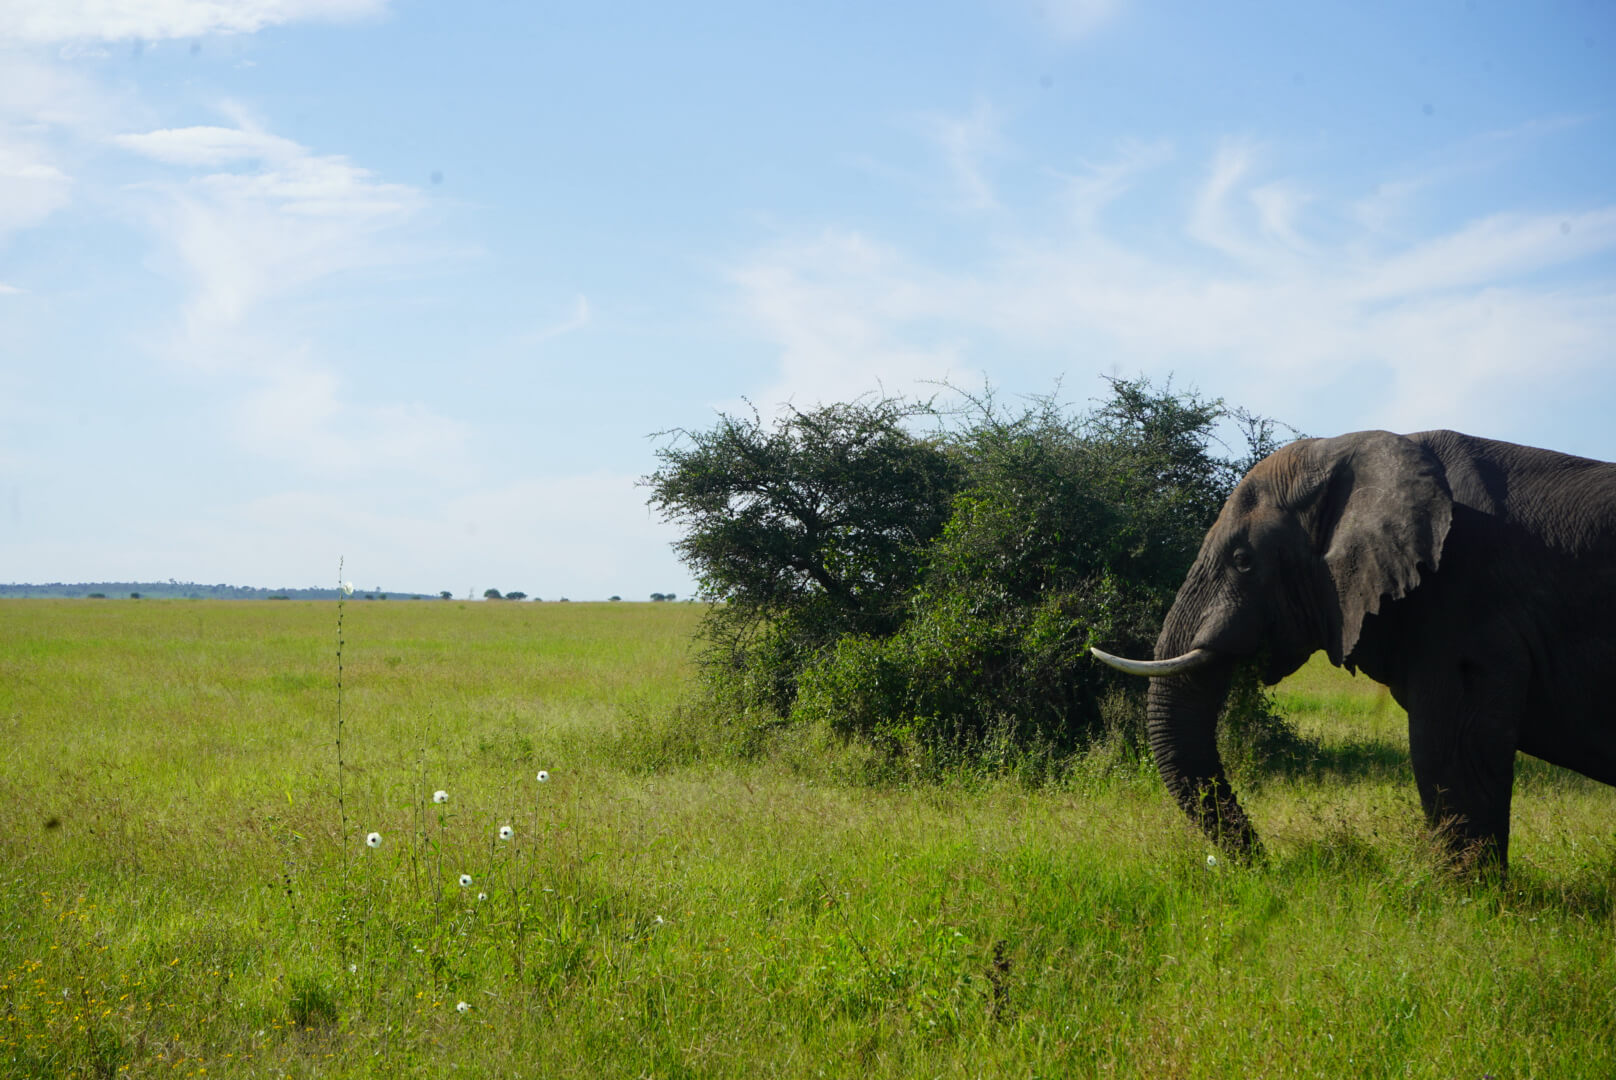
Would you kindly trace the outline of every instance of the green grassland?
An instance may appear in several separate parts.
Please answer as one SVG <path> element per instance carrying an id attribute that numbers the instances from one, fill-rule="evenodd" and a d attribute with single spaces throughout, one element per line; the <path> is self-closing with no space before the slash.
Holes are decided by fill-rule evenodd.
<path id="1" fill-rule="evenodd" d="M 1113 748 L 1097 751 L 1054 784 L 963 773 L 934 783 L 901 782 L 815 731 L 744 743 L 689 708 L 694 605 L 351 603 L 343 605 L 340 803 L 335 603 L 13 600 L 0 611 L 0 1077 L 30 1076 L 646 1076 L 1613 1077 L 1616 1069 L 1616 791 L 1524 759 L 1517 776 L 1511 878 L 1504 886 L 1452 878 L 1421 831 L 1400 712 L 1379 687 L 1314 662 L 1279 688 L 1278 701 L 1315 747 L 1303 762 L 1244 771 L 1242 785 L 1270 852 L 1259 865 L 1216 864 L 1150 773 Z"/>

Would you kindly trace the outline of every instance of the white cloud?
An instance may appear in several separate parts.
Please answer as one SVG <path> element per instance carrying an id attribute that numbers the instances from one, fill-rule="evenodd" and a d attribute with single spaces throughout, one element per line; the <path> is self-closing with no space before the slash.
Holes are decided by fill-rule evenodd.
<path id="1" fill-rule="evenodd" d="M 1384 234 L 1399 234 L 1416 222 L 1417 200 L 1424 194 L 1437 192 L 1464 180 L 1479 177 L 1523 154 L 1536 151 L 1533 144 L 1583 124 L 1587 118 L 1576 116 L 1554 116 L 1530 120 L 1512 127 L 1485 131 L 1450 146 L 1442 146 L 1399 174 L 1377 183 L 1370 192 L 1347 205 L 1346 214 L 1372 237 Z"/>
<path id="2" fill-rule="evenodd" d="M 1414 197 L 1431 186 L 1435 178 L 1428 175 L 1383 181 L 1369 194 L 1355 201 L 1348 210 L 1352 218 L 1371 235 L 1387 233 L 1402 219 Z"/>
<path id="3" fill-rule="evenodd" d="M 572 314 L 562 321 L 521 336 L 517 339 L 519 344 L 532 345 L 540 344 L 575 332 L 589 326 L 593 319 L 592 308 L 586 296 L 578 295 L 575 300 Z"/>
<path id="4" fill-rule="evenodd" d="M 964 270 L 927 264 L 866 234 L 832 231 L 761 253 L 734 274 L 748 315 L 779 348 L 779 380 L 759 400 L 847 398 L 883 384 L 897 391 L 953 372 L 1011 368 L 1020 356 L 1072 355 L 1086 364 L 1177 374 L 1204 389 L 1309 427 L 1311 416 L 1339 430 L 1368 426 L 1462 426 L 1485 432 L 1520 432 L 1530 421 L 1528 401 L 1609 366 L 1616 337 L 1616 283 L 1606 276 L 1566 278 L 1588 260 L 1616 252 L 1616 205 L 1576 213 L 1494 214 L 1418 241 L 1392 245 L 1383 235 L 1339 234 L 1352 204 L 1323 205 L 1294 180 L 1261 175 L 1255 146 L 1231 139 L 1216 148 L 1188 204 L 1179 236 L 1125 244 L 1105 224 L 1103 211 L 1167 155 L 1125 146 L 1116 162 L 1094 166 L 1073 196 L 1076 236 L 1049 229 L 996 235 L 996 255 Z M 1335 232 L 1326 242 L 1308 224 L 1321 219 Z M 1207 248 L 1234 260 L 1197 258 Z"/>
<path id="5" fill-rule="evenodd" d="M 1505 437 L 1530 438 L 1547 445 L 1559 445 L 1565 436 L 1549 410 L 1532 407 L 1549 390 L 1609 365 L 1612 341 L 1616 341 L 1616 288 L 1608 283 L 1574 289 L 1537 291 L 1518 287 L 1487 287 L 1464 294 L 1449 294 L 1395 307 L 1374 316 L 1364 344 L 1385 362 L 1393 381 L 1376 407 L 1384 425 L 1401 431 L 1456 426 Z M 1604 454 L 1616 451 L 1608 442 Z"/>
<path id="6" fill-rule="evenodd" d="M 1174 158 L 1173 146 L 1165 141 L 1146 141 L 1128 140 L 1119 145 L 1117 156 L 1113 160 L 1097 163 L 1085 163 L 1083 173 L 1064 177 L 1066 184 L 1064 195 L 1071 221 L 1080 229 L 1089 230 L 1096 226 L 1100 214 L 1134 187 L 1141 176 L 1164 166 Z"/>
<path id="7" fill-rule="evenodd" d="M 1482 285 L 1574 261 L 1616 247 L 1616 206 L 1580 213 L 1541 215 L 1497 214 L 1466 225 L 1457 231 L 1413 246 L 1372 266 L 1365 274 L 1361 294 L 1367 299 L 1387 299 L 1406 295 Z"/>
<path id="8" fill-rule="evenodd" d="M 299 304 L 313 289 L 344 275 L 417 262 L 422 257 L 401 239 L 427 200 L 417 188 L 386 182 L 341 156 L 318 154 L 293 140 L 264 131 L 238 108 L 225 106 L 237 126 L 197 126 L 118 135 L 113 144 L 178 172 L 132 189 L 165 267 L 189 286 L 182 333 L 161 348 L 193 370 L 213 375 L 237 394 L 227 413 L 230 438 L 256 457 L 295 465 L 312 472 L 336 469 L 358 476 L 402 468 L 442 475 L 465 467 L 467 428 L 421 404 L 389 400 L 375 389 L 346 383 L 330 360 L 295 337 Z"/>
<path id="9" fill-rule="evenodd" d="M 969 113 L 961 115 L 933 115 L 925 118 L 924 129 L 943 155 L 954 186 L 953 200 L 960 208 L 968 210 L 989 210 L 998 207 L 998 200 L 987 174 L 987 161 L 1000 149 L 999 118 L 995 110 L 986 103 L 977 103 Z"/>
<path id="10" fill-rule="evenodd" d="M 1238 224 L 1230 207 L 1231 197 L 1253 169 L 1257 150 L 1248 140 L 1230 140 L 1222 141 L 1216 152 L 1206 178 L 1194 198 L 1187 227 L 1188 235 L 1203 244 L 1239 261 L 1261 260 L 1268 252 L 1254 244 Z"/>
<path id="11" fill-rule="evenodd" d="M 1249 198 L 1258 215 L 1258 225 L 1263 236 L 1291 250 L 1301 252 L 1310 246 L 1298 233 L 1298 218 L 1311 199 L 1308 195 L 1291 183 L 1277 181 L 1253 188 L 1249 193 Z"/>
<path id="12" fill-rule="evenodd" d="M 361 387 L 345 386 L 337 375 L 293 355 L 279 369 L 263 371 L 230 411 L 232 437 L 259 457 L 293 463 L 309 471 L 338 470 L 355 476 L 403 467 L 446 475 L 465 468 L 466 429 L 458 422 L 438 415 L 421 405 L 378 401 Z"/>
<path id="13" fill-rule="evenodd" d="M 1090 35 L 1114 17 L 1120 5 L 1117 0 L 1037 0 L 1037 9 L 1042 17 L 1058 36 L 1068 40 L 1077 40 Z"/>
<path id="14" fill-rule="evenodd" d="M 43 64 L 16 51 L 0 48 L 0 245 L 15 231 L 37 226 L 71 203 L 75 187 L 73 176 L 87 139 L 93 139 L 108 117 L 131 113 L 131 107 L 105 94 L 84 79 L 55 65 Z"/>
<path id="15" fill-rule="evenodd" d="M 832 232 L 766 253 L 734 271 L 733 279 L 742 291 L 749 315 L 780 347 L 780 382 L 758 394 L 759 403 L 768 407 L 801 394 L 810 401 L 847 399 L 871 390 L 878 378 L 895 386 L 943 376 L 955 369 L 964 345 L 959 340 L 916 333 L 916 325 L 941 316 L 953 296 L 974 291 L 972 285 L 920 267 L 893 250 L 855 232 Z"/>
<path id="16" fill-rule="evenodd" d="M 281 165 L 294 164 L 308 156 L 306 149 L 291 140 L 260 131 L 210 126 L 196 126 L 186 128 L 166 129 L 140 134 L 125 134 L 115 137 L 114 143 L 163 163 L 194 166 L 220 166 L 241 161 L 261 161 Z"/>
<path id="17" fill-rule="evenodd" d="M 0 132 L 0 239 L 10 232 L 37 224 L 69 202 L 71 183 L 69 177 L 55 164 L 49 151 L 35 142 L 11 138 Z"/>
<path id="18" fill-rule="evenodd" d="M 382 181 L 338 155 L 317 155 L 294 141 L 248 126 L 233 128 L 200 126 L 117 136 L 116 145 L 164 164 L 225 170 L 144 185 L 148 223 L 195 289 L 187 310 L 194 334 L 237 323 L 261 303 L 345 271 L 392 262 L 400 257 L 382 241 L 387 231 L 408 221 L 426 202 L 418 188 Z"/>
<path id="19" fill-rule="evenodd" d="M 15 131 L 41 137 L 49 132 L 63 130 L 92 135 L 140 111 L 128 95 L 111 93 L 66 65 L 44 62 L 20 49 L 7 49 L 0 38 L 0 114 Z"/>
<path id="20" fill-rule="evenodd" d="M 386 0 L 10 0 L 0 7 L 0 41 L 9 40 L 33 45 L 81 41 L 155 40 L 256 32 L 267 27 L 302 20 L 345 20 L 378 14 L 386 8 Z"/>

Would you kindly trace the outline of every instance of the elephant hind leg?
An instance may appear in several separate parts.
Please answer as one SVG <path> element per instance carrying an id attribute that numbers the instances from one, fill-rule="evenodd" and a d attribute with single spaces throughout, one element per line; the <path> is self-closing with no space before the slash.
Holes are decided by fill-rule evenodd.
<path id="1" fill-rule="evenodd" d="M 1517 734 L 1515 691 L 1512 681 L 1482 675 L 1479 668 L 1461 663 L 1445 677 L 1435 677 L 1412 689 L 1408 703 L 1410 748 L 1416 781 L 1429 825 L 1440 833 L 1456 856 L 1507 865 L 1510 813 Z"/>

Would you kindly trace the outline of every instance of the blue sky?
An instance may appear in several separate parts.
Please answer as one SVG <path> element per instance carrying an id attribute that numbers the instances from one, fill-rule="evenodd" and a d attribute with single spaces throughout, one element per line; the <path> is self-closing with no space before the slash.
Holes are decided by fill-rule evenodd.
<path id="1" fill-rule="evenodd" d="M 0 0 L 0 581 L 167 579 L 297 587 L 334 580 L 339 554 L 358 584 L 407 591 L 518 589 L 550 599 L 692 591 L 635 481 L 655 467 L 653 431 L 701 427 L 747 398 L 765 409 L 953 382 L 1086 400 L 1103 392 L 1102 373 L 1167 377 L 1315 433 L 1446 427 L 1616 460 L 1616 8 L 1607 3 L 1160 4 L 1113 0 L 987 0 L 923 4 L 436 4 L 398 0 Z"/>

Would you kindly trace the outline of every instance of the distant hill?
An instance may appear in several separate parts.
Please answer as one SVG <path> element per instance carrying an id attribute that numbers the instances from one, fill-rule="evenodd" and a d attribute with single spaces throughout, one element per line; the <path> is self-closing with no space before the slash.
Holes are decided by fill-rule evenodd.
<path id="1" fill-rule="evenodd" d="M 335 600 L 340 590 L 333 588 L 262 588 L 221 584 L 205 584 L 171 581 L 166 582 L 111 582 L 24 584 L 0 584 L 0 598 L 56 597 L 61 598 L 83 598 L 97 596 L 113 599 L 126 599 L 137 593 L 142 598 Z M 377 590 L 356 590 L 351 599 L 438 599 L 438 597 L 409 593 L 395 593 Z"/>

